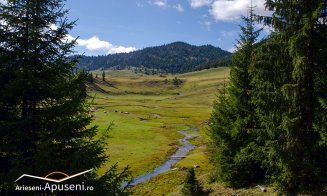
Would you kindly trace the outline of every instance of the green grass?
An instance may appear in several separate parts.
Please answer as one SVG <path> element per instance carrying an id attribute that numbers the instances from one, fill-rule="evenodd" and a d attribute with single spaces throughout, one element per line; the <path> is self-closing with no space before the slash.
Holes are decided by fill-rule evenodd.
<path id="1" fill-rule="evenodd" d="M 111 122 L 114 124 L 109 134 L 107 150 L 110 159 L 99 171 L 100 174 L 107 170 L 110 166 L 117 162 L 120 169 L 129 166 L 132 173 L 135 176 L 141 175 L 154 169 L 162 163 L 178 148 L 179 144 L 178 139 L 184 137 L 176 131 L 178 130 L 187 129 L 186 125 L 199 128 L 197 132 L 200 136 L 190 141 L 197 147 L 189 153 L 186 158 L 178 162 L 175 166 L 181 170 L 173 172 L 168 172 L 155 177 L 134 187 L 135 194 L 144 195 L 178 195 L 180 190 L 185 173 L 182 168 L 191 167 L 197 165 L 201 167 L 196 169 L 197 176 L 205 176 L 210 173 L 213 167 L 209 162 L 206 144 L 209 138 L 206 133 L 207 125 L 211 112 L 212 106 L 219 88 L 221 88 L 228 79 L 229 72 L 229 68 L 218 68 L 171 76 L 164 78 L 157 76 L 147 76 L 136 74 L 129 70 L 115 71 L 110 71 L 106 73 L 106 82 L 100 80 L 102 72 L 98 71 L 98 77 L 93 84 L 89 86 L 89 95 L 94 97 L 93 109 L 94 111 L 94 124 L 99 126 L 99 134 L 108 128 Z M 177 87 L 173 85 L 172 80 L 175 77 L 181 78 L 185 83 Z M 208 189 L 215 191 L 216 184 L 211 186 L 207 184 Z"/>
<path id="2" fill-rule="evenodd" d="M 183 187 L 184 180 L 186 176 L 187 172 L 184 170 L 179 170 L 177 171 L 171 171 L 164 174 L 159 174 L 158 176 L 154 177 L 149 181 L 146 183 L 142 183 L 135 186 L 133 190 L 134 190 L 133 195 L 137 195 L 142 196 L 146 195 L 150 196 L 169 195 L 181 195 L 180 193 Z"/>

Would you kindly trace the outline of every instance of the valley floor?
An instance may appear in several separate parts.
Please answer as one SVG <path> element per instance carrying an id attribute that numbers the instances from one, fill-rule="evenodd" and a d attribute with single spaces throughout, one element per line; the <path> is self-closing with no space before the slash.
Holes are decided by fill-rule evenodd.
<path id="1" fill-rule="evenodd" d="M 106 82 L 100 78 L 102 72 L 95 72 L 98 76 L 93 83 L 89 85 L 89 94 L 93 99 L 92 107 L 94 118 L 94 122 L 98 127 L 100 133 L 104 131 L 110 126 L 108 142 L 108 153 L 110 160 L 98 173 L 102 173 L 117 162 L 119 169 L 129 166 L 134 178 L 152 171 L 168 159 L 181 145 L 179 139 L 185 137 L 177 130 L 184 130 L 188 127 L 196 127 L 191 134 L 195 134 L 200 136 L 189 140 L 196 147 L 188 153 L 186 157 L 177 162 L 172 168 L 178 168 L 171 171 L 157 175 L 149 180 L 134 186 L 133 190 L 135 195 L 180 195 L 186 173 L 186 168 L 196 166 L 196 176 L 204 188 L 212 195 L 259 195 L 264 194 L 256 187 L 239 190 L 228 189 L 219 183 L 210 183 L 213 167 L 209 161 L 207 146 L 209 140 L 207 129 L 213 104 L 219 89 L 228 82 L 229 68 L 217 68 L 178 75 L 161 77 L 157 75 L 151 76 L 136 74 L 131 70 L 111 71 L 106 72 Z M 183 84 L 177 85 L 172 82 L 175 77 L 182 80 Z M 267 194 L 273 192 L 269 189 Z"/>

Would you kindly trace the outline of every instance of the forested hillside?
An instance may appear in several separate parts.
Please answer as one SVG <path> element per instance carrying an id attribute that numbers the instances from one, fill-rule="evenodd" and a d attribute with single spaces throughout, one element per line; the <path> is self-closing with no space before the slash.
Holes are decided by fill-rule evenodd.
<path id="1" fill-rule="evenodd" d="M 197 46 L 190 45 L 186 43 L 182 42 L 175 42 L 170 44 L 154 47 L 149 47 L 144 49 L 129 53 L 125 53 L 113 54 L 105 56 L 81 56 L 78 67 L 88 70 L 93 70 L 101 68 L 107 69 L 108 68 L 113 68 L 123 69 L 128 66 L 137 67 L 143 67 L 151 69 L 155 69 L 170 73 L 181 73 L 191 71 L 204 64 L 213 61 L 218 61 L 228 57 L 232 54 L 228 52 L 211 45 Z"/>
<path id="2" fill-rule="evenodd" d="M 234 53 L 233 55 L 227 56 L 224 58 L 217 60 L 210 61 L 203 64 L 199 66 L 194 69 L 195 71 L 199 71 L 205 69 L 215 68 L 222 67 L 226 67 L 230 66 L 232 60 L 232 56 L 235 55 Z"/>

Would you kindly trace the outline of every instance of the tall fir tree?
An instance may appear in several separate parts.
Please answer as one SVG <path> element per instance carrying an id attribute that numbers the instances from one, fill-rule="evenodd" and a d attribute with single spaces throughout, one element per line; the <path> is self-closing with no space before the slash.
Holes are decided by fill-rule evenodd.
<path id="1" fill-rule="evenodd" d="M 257 128 L 257 138 L 260 142 L 263 153 L 262 159 L 269 175 L 272 175 L 272 182 L 276 181 L 275 177 L 279 177 L 282 176 L 282 168 L 279 164 L 279 154 L 277 148 L 282 147 L 279 145 L 287 139 L 286 134 L 281 126 L 283 117 L 283 111 L 285 111 L 291 106 L 284 97 L 282 91 L 282 87 L 285 83 L 289 83 L 291 80 L 291 63 L 292 59 L 286 49 L 287 44 L 287 40 L 283 39 L 279 34 L 272 34 L 255 49 L 252 61 L 249 70 L 252 80 L 253 91 L 252 92 L 251 101 L 255 110 L 255 115 L 258 123 Z"/>
<path id="2" fill-rule="evenodd" d="M 249 73 L 249 67 L 251 63 L 253 51 L 260 31 L 255 29 L 253 7 L 250 7 L 248 17 L 244 17 L 245 26 L 240 27 L 242 32 L 237 43 L 237 47 L 238 51 L 234 53 L 231 66 L 230 81 L 229 85 L 225 91 L 220 94 L 214 108 L 212 116 L 210 130 L 212 137 L 215 151 L 214 158 L 216 162 L 218 174 L 221 179 L 229 185 L 237 187 L 244 186 L 264 178 L 265 171 L 262 166 L 262 153 L 258 145 L 255 132 L 256 122 L 254 114 L 254 109 L 251 102 L 251 90 L 252 92 L 251 79 Z"/>
<path id="3" fill-rule="evenodd" d="M 83 72 L 77 74 L 74 68 L 76 61 L 69 58 L 75 42 L 66 39 L 69 30 L 73 28 L 75 22 L 69 22 L 66 17 L 68 11 L 64 9 L 64 0 L 9 0 L 4 3 L 0 3 L 0 107 L 0 186 L 1 191 L 9 190 L 13 187 L 15 179 L 25 173 L 39 176 L 43 176 L 52 171 L 60 171 L 70 174 L 78 173 L 92 168 L 97 170 L 106 160 L 104 145 L 105 139 L 96 140 L 96 127 L 88 126 L 92 120 L 86 98 L 87 94 L 86 87 L 87 74 Z M 83 175 L 84 181 L 94 184 L 97 192 L 105 191 L 108 195 L 119 191 L 119 182 L 123 181 L 127 174 L 123 173 L 118 177 L 114 168 L 98 179 L 95 173 Z"/>
<path id="4" fill-rule="evenodd" d="M 267 8 L 274 12 L 272 17 L 263 17 L 266 23 L 273 25 L 283 43 L 283 47 L 278 50 L 274 50 L 270 53 L 274 56 L 278 53 L 288 53 L 270 61 L 274 63 L 274 69 L 282 68 L 284 70 L 286 66 L 288 70 L 288 75 L 283 79 L 288 78 L 280 83 L 272 78 L 266 78 L 275 89 L 273 93 L 279 93 L 279 98 L 283 101 L 274 103 L 282 105 L 279 111 L 275 109 L 280 107 L 271 106 L 267 100 L 263 102 L 263 106 L 269 111 L 262 118 L 278 117 L 275 125 L 270 127 L 266 125 L 266 128 L 272 130 L 272 134 L 274 143 L 270 147 L 275 158 L 275 163 L 276 169 L 272 177 L 279 191 L 292 195 L 308 192 L 321 189 L 326 182 L 326 164 L 326 147 L 324 135 L 326 134 L 325 122 L 326 110 L 323 103 L 326 98 L 326 85 L 324 75 L 326 72 L 326 50 L 326 29 L 326 0 L 304 1 L 279 1 L 267 0 L 266 3 Z M 286 72 L 279 71 L 275 79 L 280 78 L 278 74 L 284 75 Z M 256 86 L 263 85 L 259 81 Z M 269 68 L 265 70 L 260 70 L 267 72 Z"/>

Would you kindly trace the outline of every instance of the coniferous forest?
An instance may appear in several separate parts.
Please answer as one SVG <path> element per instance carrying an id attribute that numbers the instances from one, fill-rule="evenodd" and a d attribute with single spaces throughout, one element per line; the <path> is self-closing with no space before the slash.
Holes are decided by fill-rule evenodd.
<path id="1" fill-rule="evenodd" d="M 281 193 L 289 195 L 322 193 L 326 185 L 326 159 L 327 155 L 326 136 L 326 105 L 327 37 L 327 20 L 326 16 L 327 2 L 323 0 L 313 1 L 270 1 L 266 1 L 266 8 L 274 12 L 271 17 L 266 17 L 255 15 L 254 7 L 250 8 L 248 16 L 243 19 L 245 24 L 241 28 L 242 32 L 237 43 L 238 51 L 234 54 L 231 66 L 230 81 L 226 88 L 222 89 L 215 104 L 211 120 L 210 132 L 212 137 L 212 157 L 216 164 L 217 174 L 220 180 L 233 187 L 243 187 L 255 183 L 269 182 Z M 260 31 L 254 27 L 256 22 L 263 23 L 274 28 L 274 33 L 257 44 L 256 40 Z"/>
<path id="2" fill-rule="evenodd" d="M 230 59 L 231 53 L 211 45 L 195 46 L 182 42 L 174 42 L 174 43 L 153 47 L 148 47 L 143 49 L 128 53 L 111 54 L 103 56 L 80 56 L 78 67 L 84 69 L 89 70 L 114 68 L 125 69 L 128 67 L 141 67 L 160 70 L 167 73 L 183 73 L 192 71 L 196 69 L 202 69 L 209 66 L 214 68 L 214 64 L 210 66 L 211 62 L 218 66 L 229 66 L 226 64 L 219 64 L 219 63 Z"/>
<path id="3" fill-rule="evenodd" d="M 92 119 L 87 100 L 86 86 L 87 74 L 83 72 L 76 72 L 75 66 L 76 60 L 69 58 L 76 40 L 70 41 L 64 39 L 70 29 L 74 27 L 75 22 L 71 22 L 66 19 L 67 10 L 63 10 L 64 0 L 49 0 L 45 1 L 33 0 L 13 0 L 0 5 L 0 57 L 1 61 L 0 72 L 0 143 L 1 147 L 0 162 L 0 182 L 1 194 L 9 195 L 13 194 L 15 181 L 21 174 L 45 174 L 51 171 L 65 171 L 69 173 L 76 173 L 93 168 L 99 168 L 108 158 L 105 154 L 104 139 L 105 135 L 95 138 L 97 134 L 97 127 L 89 125 Z M 120 185 L 128 176 L 127 170 L 117 174 L 115 165 L 102 176 L 97 176 L 95 172 L 83 176 L 89 183 L 95 187 L 99 194 L 105 192 L 113 194 L 122 192 Z M 59 25 L 56 29 L 50 28 L 51 24 Z"/>

